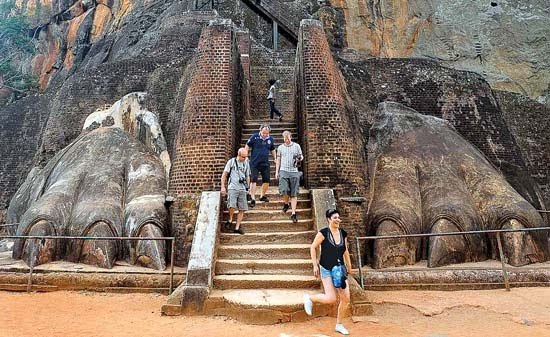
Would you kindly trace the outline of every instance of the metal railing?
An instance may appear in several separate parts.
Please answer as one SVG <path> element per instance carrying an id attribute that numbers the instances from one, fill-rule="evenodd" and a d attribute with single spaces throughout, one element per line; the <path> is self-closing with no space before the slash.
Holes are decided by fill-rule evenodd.
<path id="1" fill-rule="evenodd" d="M 77 240 L 96 240 L 100 241 L 107 240 L 134 241 L 171 241 L 170 273 L 169 290 L 169 295 L 172 293 L 174 284 L 174 271 L 175 249 L 175 237 L 100 237 L 78 236 L 52 236 L 42 235 L 38 236 L 34 235 L 30 236 L 16 235 L 0 235 L 0 239 L 49 239 L 58 240 L 62 239 Z M 32 276 L 34 265 L 31 265 L 29 269 L 29 274 L 27 288 L 27 292 L 30 291 L 32 284 Z"/>
<path id="2" fill-rule="evenodd" d="M 532 228 L 510 229 L 483 230 L 477 231 L 450 232 L 444 233 L 413 234 L 392 235 L 378 236 L 372 236 L 356 237 L 356 242 L 358 262 L 358 268 L 359 270 L 361 287 L 364 289 L 364 279 L 362 265 L 360 241 L 392 239 L 425 237 L 446 236 L 466 235 L 492 233 L 496 233 L 497 242 L 500 258 L 504 282 L 507 291 L 510 291 L 510 288 L 508 272 L 505 263 L 505 259 L 502 247 L 501 237 L 501 233 L 520 232 L 545 231 L 549 231 L 550 227 L 536 227 Z"/>

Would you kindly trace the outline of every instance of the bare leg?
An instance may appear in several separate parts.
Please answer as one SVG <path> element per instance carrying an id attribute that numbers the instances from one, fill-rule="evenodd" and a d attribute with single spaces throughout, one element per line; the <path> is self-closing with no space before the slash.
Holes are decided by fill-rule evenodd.
<path id="1" fill-rule="evenodd" d="M 291 199 L 290 197 L 291 204 L 292 214 L 295 214 L 296 213 L 297 203 L 297 197 L 292 197 Z M 288 197 L 287 195 L 287 199 L 286 203 L 288 203 Z"/>
<path id="2" fill-rule="evenodd" d="M 349 284 L 347 280 L 346 283 L 347 285 L 345 289 L 338 289 L 339 301 L 337 317 L 336 322 L 338 324 L 342 322 L 342 319 L 344 315 L 350 301 L 350 295 Z"/>
<path id="3" fill-rule="evenodd" d="M 233 217 L 235 209 L 233 208 L 229 208 L 229 222 L 232 223 L 233 219 Z M 240 212 L 239 213 L 240 215 Z"/>
<path id="4" fill-rule="evenodd" d="M 321 294 L 311 295 L 310 298 L 312 302 L 316 302 L 326 304 L 331 304 L 336 302 L 336 291 L 332 283 L 332 279 L 330 277 L 326 277 L 321 279 L 323 284 L 323 286 L 325 293 Z"/>
<path id="5" fill-rule="evenodd" d="M 283 195 L 283 202 L 286 204 L 290 203 L 289 202 L 289 196 L 287 195 Z"/>
<path id="6" fill-rule="evenodd" d="M 261 196 L 261 197 L 267 194 L 268 186 L 269 188 L 269 183 L 262 183 Z"/>
<path id="7" fill-rule="evenodd" d="M 255 200 L 256 183 L 257 182 L 251 182 L 250 185 L 250 192 L 252 200 Z"/>
<path id="8" fill-rule="evenodd" d="M 237 220 L 235 229 L 238 230 L 240 227 L 241 222 L 244 216 L 244 212 L 243 210 L 239 210 L 237 217 Z"/>

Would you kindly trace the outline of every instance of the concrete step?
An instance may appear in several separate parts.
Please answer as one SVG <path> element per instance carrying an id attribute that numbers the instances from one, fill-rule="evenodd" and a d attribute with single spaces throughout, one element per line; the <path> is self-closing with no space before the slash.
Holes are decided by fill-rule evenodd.
<path id="1" fill-rule="evenodd" d="M 221 259 L 305 259 L 310 258 L 310 244 L 252 244 L 248 245 L 220 245 L 218 249 L 218 258 Z"/>
<path id="2" fill-rule="evenodd" d="M 262 274 L 269 274 L 286 275 L 290 274 L 295 275 L 312 275 L 312 264 L 310 259 L 273 259 L 269 260 L 253 259 L 217 259 L 215 270 L 216 275 Z"/>
<path id="3" fill-rule="evenodd" d="M 286 220 L 290 218 L 291 212 L 290 208 L 286 213 L 281 212 L 283 210 L 257 209 L 254 207 L 245 212 L 245 219 L 249 221 L 256 221 L 263 220 L 267 221 L 278 220 Z M 312 211 L 310 207 L 306 209 L 297 209 L 296 212 L 297 216 L 302 219 L 312 218 Z M 227 220 L 229 215 L 227 209 L 223 213 L 223 219 Z M 235 216 L 234 214 L 234 219 L 236 219 Z M 239 212 L 234 212 L 237 214 Z"/>
<path id="4" fill-rule="evenodd" d="M 311 275 L 275 275 L 265 274 L 263 275 L 216 275 L 213 280 L 214 287 L 220 289 L 248 289 L 269 288 L 273 288 L 277 289 L 286 288 L 294 289 L 299 288 L 319 288 L 320 284 L 320 280 Z"/>
<path id="5" fill-rule="evenodd" d="M 286 232 L 254 233 L 245 233 L 244 235 L 229 233 L 221 233 L 220 238 L 220 245 L 233 245 L 256 244 L 263 244 L 261 243 L 269 244 L 273 243 L 286 244 L 310 244 L 313 240 L 317 232 L 313 230 L 308 231 Z"/>
<path id="6" fill-rule="evenodd" d="M 288 220 L 279 220 L 261 221 L 247 220 L 245 214 L 245 217 L 241 223 L 241 227 L 245 233 L 264 233 L 283 232 L 306 231 L 313 229 L 313 219 L 309 218 L 303 219 L 298 218 L 298 222 L 294 223 L 288 218 Z"/>

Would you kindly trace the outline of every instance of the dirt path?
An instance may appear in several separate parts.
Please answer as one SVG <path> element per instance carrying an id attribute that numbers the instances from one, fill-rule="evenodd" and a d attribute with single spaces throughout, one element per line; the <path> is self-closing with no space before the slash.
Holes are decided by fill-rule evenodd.
<path id="1" fill-rule="evenodd" d="M 25 293 L 0 292 L 0 336 L 92 336 L 96 337 L 127 336 L 245 336 L 249 337 L 338 336 L 333 332 L 334 318 L 321 318 L 303 323 L 293 323 L 268 326 L 252 326 L 219 317 L 164 317 L 160 315 L 160 307 L 165 301 L 165 296 L 146 294 L 114 294 L 79 292 Z M 550 336 L 550 288 L 521 288 L 508 293 L 501 290 L 483 291 L 436 292 L 403 291 L 370 293 L 377 312 L 366 321 L 352 323 L 349 319 L 344 322 L 353 336 L 428 336 L 432 337 L 455 336 Z"/>

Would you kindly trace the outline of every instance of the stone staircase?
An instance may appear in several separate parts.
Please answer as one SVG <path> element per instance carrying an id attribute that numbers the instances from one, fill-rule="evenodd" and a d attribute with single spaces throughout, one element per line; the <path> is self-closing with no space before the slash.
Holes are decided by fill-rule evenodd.
<path id="1" fill-rule="evenodd" d="M 270 187 L 268 192 L 269 202 L 259 202 L 247 212 L 241 226 L 246 234 L 221 233 L 213 281 L 213 289 L 206 304 L 207 311 L 212 314 L 228 316 L 251 324 L 269 324 L 307 319 L 302 302 L 304 292 L 315 293 L 320 291 L 320 280 L 313 277 L 309 247 L 316 233 L 311 207 L 310 192 L 301 188 L 298 198 L 298 222 L 294 223 L 289 219 L 290 211 L 285 214 L 281 211 L 282 201 L 276 187 Z M 313 313 L 318 316 L 329 314 L 330 307 L 317 306 Z M 221 221 L 227 220 L 228 214 L 225 210 Z"/>

